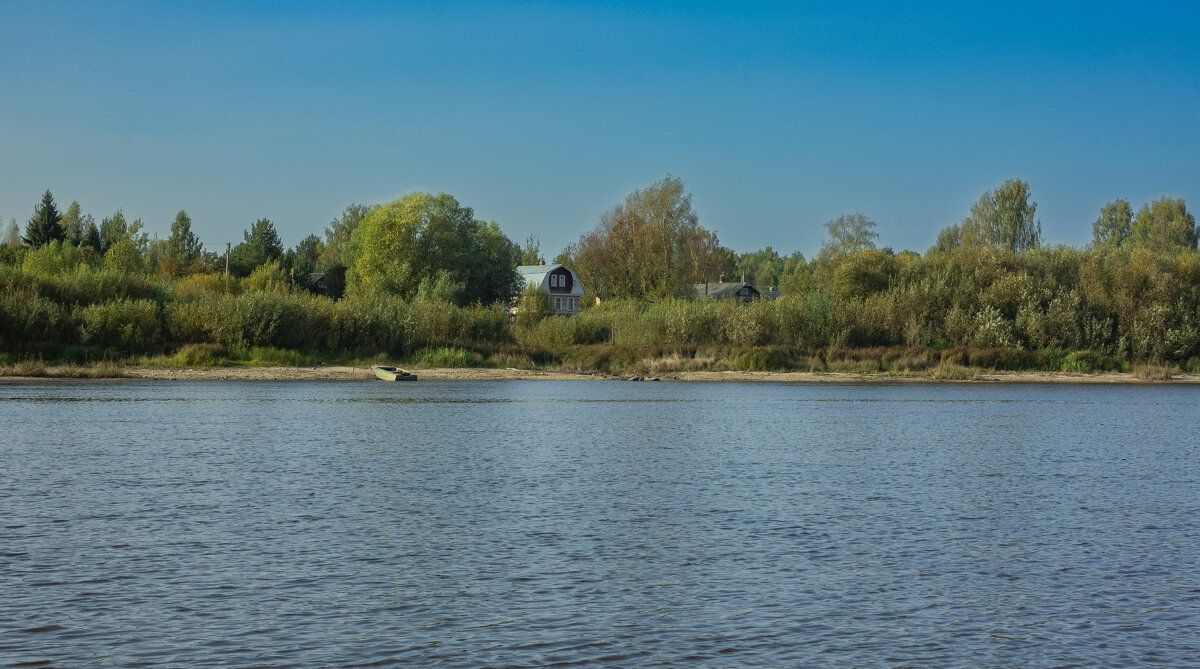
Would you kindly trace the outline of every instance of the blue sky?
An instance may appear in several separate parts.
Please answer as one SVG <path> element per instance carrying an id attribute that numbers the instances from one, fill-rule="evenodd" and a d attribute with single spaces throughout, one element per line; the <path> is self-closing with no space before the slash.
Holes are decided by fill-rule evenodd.
<path id="1" fill-rule="evenodd" d="M 1200 8 L 1190 3 L 857 3 L 418 3 L 0 2 L 0 214 L 23 225 L 47 187 L 63 207 L 75 199 L 98 220 L 119 208 L 163 238 L 179 208 L 189 211 L 195 231 L 210 250 L 220 250 L 262 216 L 272 219 L 288 247 L 323 228 L 350 202 L 383 203 L 417 190 L 450 193 L 519 242 L 535 233 L 549 257 L 588 230 L 625 195 L 670 173 L 686 180 L 702 224 L 737 252 L 764 247 L 814 256 L 824 239 L 824 222 L 842 213 L 861 212 L 877 221 L 881 245 L 925 251 L 943 227 L 960 221 L 980 194 L 1013 177 L 1029 181 L 1047 243 L 1083 246 L 1101 206 L 1119 196 L 1139 205 L 1166 195 L 1200 208 Z"/>

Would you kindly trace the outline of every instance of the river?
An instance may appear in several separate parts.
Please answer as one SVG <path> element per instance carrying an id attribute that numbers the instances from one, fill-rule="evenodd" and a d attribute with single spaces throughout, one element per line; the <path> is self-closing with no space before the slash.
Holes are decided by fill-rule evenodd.
<path id="1" fill-rule="evenodd" d="M 13 666 L 684 666 L 1197 666 L 1200 650 L 1200 388 L 1167 386 L 897 385 L 575 382 L 346 383 L 55 381 L 0 383 L 0 661 Z"/>

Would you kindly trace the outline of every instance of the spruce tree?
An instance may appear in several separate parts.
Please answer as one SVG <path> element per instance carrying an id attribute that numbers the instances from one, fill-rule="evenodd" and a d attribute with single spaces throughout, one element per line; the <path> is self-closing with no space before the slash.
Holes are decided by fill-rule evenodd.
<path id="1" fill-rule="evenodd" d="M 25 244 L 34 247 L 39 247 L 53 241 L 63 241 L 66 237 L 66 233 L 61 224 L 61 215 L 58 211 L 52 193 L 48 190 L 44 193 L 41 203 L 35 207 L 33 216 L 28 220 L 24 240 Z"/>

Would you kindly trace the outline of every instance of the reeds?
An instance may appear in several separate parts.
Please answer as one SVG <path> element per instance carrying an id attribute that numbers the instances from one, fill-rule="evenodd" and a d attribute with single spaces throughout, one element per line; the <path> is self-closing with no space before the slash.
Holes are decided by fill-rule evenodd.
<path id="1" fill-rule="evenodd" d="M 1151 382 L 1163 382 L 1170 381 L 1172 377 L 1172 371 L 1169 365 L 1147 363 L 1135 364 L 1132 371 L 1134 377 L 1140 381 Z"/>
<path id="2" fill-rule="evenodd" d="M 46 375 L 56 378 L 83 379 L 104 379 L 123 378 L 125 374 L 125 366 L 122 362 L 111 360 L 103 360 L 87 365 L 81 365 L 73 363 L 64 364 L 54 369 L 52 374 L 48 371 Z"/>
<path id="3" fill-rule="evenodd" d="M 41 359 L 26 358 L 9 365 L 0 365 L 0 376 L 9 377 L 38 378 L 47 376 L 47 367 Z"/>
<path id="4" fill-rule="evenodd" d="M 979 377 L 980 370 L 973 368 L 963 366 L 953 362 L 943 361 L 931 370 L 931 377 L 938 380 L 953 381 L 972 380 Z"/>

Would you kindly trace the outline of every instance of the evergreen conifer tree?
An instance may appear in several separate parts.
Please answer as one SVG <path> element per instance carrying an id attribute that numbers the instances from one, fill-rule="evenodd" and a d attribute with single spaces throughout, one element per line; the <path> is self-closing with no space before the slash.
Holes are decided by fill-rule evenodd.
<path id="1" fill-rule="evenodd" d="M 41 203 L 35 207 L 33 216 L 28 220 L 24 240 L 25 244 L 34 247 L 40 247 L 52 241 L 63 241 L 66 237 L 66 233 L 61 224 L 61 215 L 57 209 L 53 196 L 48 189 L 43 195 Z"/>

